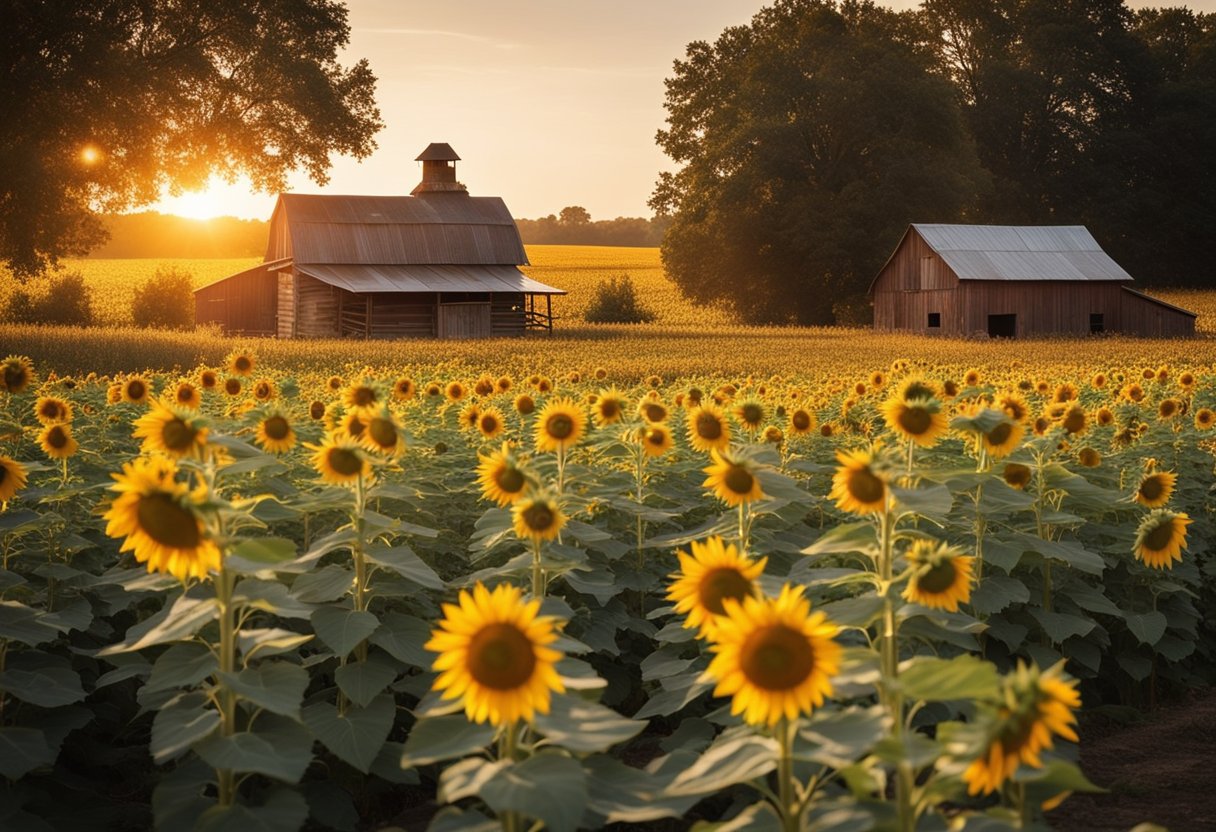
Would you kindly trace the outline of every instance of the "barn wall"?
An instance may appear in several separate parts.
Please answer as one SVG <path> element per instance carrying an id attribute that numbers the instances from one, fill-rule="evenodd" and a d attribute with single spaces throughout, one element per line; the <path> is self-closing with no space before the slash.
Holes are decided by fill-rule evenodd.
<path id="1" fill-rule="evenodd" d="M 305 338 L 329 338 L 338 337 L 338 293 L 342 291 L 306 275 L 296 275 L 294 279 L 295 307 L 296 313 L 295 336 Z"/>
<path id="2" fill-rule="evenodd" d="M 1196 318 L 1183 312 L 1130 291 L 1122 291 L 1119 310 L 1121 331 L 1146 337 L 1186 337 L 1194 335 Z"/>
<path id="3" fill-rule="evenodd" d="M 435 337 L 437 324 L 435 293 L 376 293 L 371 296 L 370 338 Z"/>
<path id="4" fill-rule="evenodd" d="M 963 332 L 961 300 L 958 296 L 959 281 L 947 264 L 930 248 L 915 230 L 910 230 L 872 285 L 875 329 L 910 331 L 939 334 L 959 334 Z M 931 311 L 941 314 L 941 328 L 932 330 L 928 326 L 928 315 Z"/>
<path id="5" fill-rule="evenodd" d="M 1115 282 L 1083 281 L 963 281 L 961 287 L 963 329 L 961 335 L 988 333 L 988 315 L 1017 315 L 1017 336 L 1052 334 L 1090 335 L 1090 314 L 1103 314 L 1104 332 L 1122 331 L 1122 285 Z"/>
<path id="6" fill-rule="evenodd" d="M 491 335 L 496 336 L 514 336 L 526 334 L 526 299 L 522 293 L 494 293 L 491 298 Z"/>
<path id="7" fill-rule="evenodd" d="M 278 315 L 277 336 L 281 338 L 295 338 L 296 314 L 295 276 L 290 272 L 283 272 L 278 275 L 277 290 L 277 307 Z"/>
<path id="8" fill-rule="evenodd" d="M 277 204 L 270 220 L 268 244 L 265 261 L 269 262 L 280 259 L 293 257 L 293 250 L 289 224 L 287 223 L 286 210 L 281 199 Z"/>
<path id="9" fill-rule="evenodd" d="M 251 270 L 214 283 L 195 291 L 195 320 L 197 324 L 218 323 L 225 332 L 253 335 L 273 335 L 276 331 L 276 307 L 277 275 L 272 272 Z"/>

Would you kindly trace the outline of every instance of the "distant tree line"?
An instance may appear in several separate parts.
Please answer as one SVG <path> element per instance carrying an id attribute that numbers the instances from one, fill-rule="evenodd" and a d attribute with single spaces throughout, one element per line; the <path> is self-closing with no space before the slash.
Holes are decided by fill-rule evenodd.
<path id="1" fill-rule="evenodd" d="M 580 206 L 570 206 L 562 209 L 559 215 L 550 215 L 537 219 L 517 219 L 516 223 L 525 244 L 554 244 L 620 246 L 658 246 L 671 219 L 664 217 L 652 219 L 632 217 L 619 217 L 615 219 L 593 221 L 588 211 Z"/>
<path id="2" fill-rule="evenodd" d="M 269 225 L 267 221 L 249 220 L 227 217 L 198 220 L 146 211 L 141 213 L 110 215 L 101 219 L 109 240 L 89 253 L 91 258 L 178 258 L 201 259 L 248 257 L 262 257 L 266 251 Z"/>
<path id="3" fill-rule="evenodd" d="M 657 143 L 681 168 L 661 175 L 649 204 L 671 223 L 661 251 L 668 273 L 694 300 L 727 306 L 751 322 L 831 323 L 864 309 L 867 286 L 912 221 L 1008 224 L 1085 224 L 1107 251 L 1143 285 L 1212 285 L 1216 190 L 1216 16 L 1180 8 L 1131 10 L 1119 0 L 926 0 L 918 10 L 898 13 L 863 0 L 779 0 L 746 25 L 727 28 L 714 43 L 692 42 L 666 82 L 667 127 L 658 133 Z"/>

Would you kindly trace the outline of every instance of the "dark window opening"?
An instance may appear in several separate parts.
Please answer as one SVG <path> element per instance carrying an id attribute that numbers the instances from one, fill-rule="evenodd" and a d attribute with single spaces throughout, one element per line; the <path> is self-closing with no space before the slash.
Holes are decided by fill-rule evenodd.
<path id="1" fill-rule="evenodd" d="M 932 312 L 928 314 L 928 328 L 940 328 L 941 324 L 941 313 Z"/>
<path id="2" fill-rule="evenodd" d="M 1104 314 L 1100 313 L 1091 313 L 1089 317 L 1089 329 L 1091 334 L 1104 333 Z"/>
<path id="3" fill-rule="evenodd" d="M 988 333 L 990 337 L 997 337 L 1012 338 L 1016 337 L 1016 314 L 988 315 Z"/>

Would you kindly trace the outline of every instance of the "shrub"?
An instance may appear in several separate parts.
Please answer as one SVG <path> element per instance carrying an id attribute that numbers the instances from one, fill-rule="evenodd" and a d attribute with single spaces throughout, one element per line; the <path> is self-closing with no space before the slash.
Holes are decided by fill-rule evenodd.
<path id="1" fill-rule="evenodd" d="M 641 305 L 638 300 L 636 289 L 629 275 L 624 273 L 621 277 L 598 281 L 595 290 L 595 295 L 584 314 L 584 320 L 593 323 L 649 323 L 655 319 L 655 314 Z"/>
<path id="2" fill-rule="evenodd" d="M 138 287 L 133 297 L 131 315 L 136 326 L 170 329 L 193 329 L 195 318 L 195 301 L 193 293 L 193 274 L 179 268 L 162 266 L 142 286 Z"/>
<path id="3" fill-rule="evenodd" d="M 17 288 L 9 298 L 6 319 L 18 323 L 46 325 L 62 325 L 91 326 L 95 323 L 91 300 L 91 293 L 81 272 L 68 272 L 50 280 L 42 291 L 35 292 L 32 288 Z"/>

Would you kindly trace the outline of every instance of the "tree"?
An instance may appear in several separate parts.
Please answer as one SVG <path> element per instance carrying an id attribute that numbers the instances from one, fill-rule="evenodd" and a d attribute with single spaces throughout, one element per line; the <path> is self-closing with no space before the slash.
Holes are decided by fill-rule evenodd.
<path id="1" fill-rule="evenodd" d="M 152 277 L 136 289 L 131 306 L 132 321 L 136 326 L 166 329 L 193 329 L 195 322 L 195 300 L 193 292 L 193 276 L 189 271 L 172 266 L 160 266 Z"/>
<path id="2" fill-rule="evenodd" d="M 864 1 L 781 0 L 757 14 L 750 25 L 728 28 L 713 45 L 694 41 L 666 83 L 667 126 L 656 139 L 681 170 L 661 175 L 650 203 L 659 214 L 672 216 L 661 250 L 666 269 L 685 294 L 702 303 L 727 305 L 749 322 L 833 323 L 833 303 L 862 295 L 910 221 L 957 221 L 984 180 L 964 129 L 951 84 L 931 71 L 936 56 L 920 45 L 925 39 L 914 14 L 897 14 Z"/>
<path id="3" fill-rule="evenodd" d="M 105 237 L 95 210 L 113 211 L 156 200 L 165 185 L 178 189 L 202 186 L 213 172 L 229 180 L 244 172 L 258 190 L 281 190 L 288 171 L 301 168 L 323 185 L 333 152 L 365 157 L 375 147 L 372 137 L 382 124 L 374 100 L 375 78 L 364 59 L 345 69 L 337 61 L 338 50 L 350 40 L 346 8 L 334 0 L 209 0 L 205 2 L 98 0 L 82 3 L 53 0 L 8 0 L 0 33 L 0 198 L 0 256 L 20 277 L 39 273 L 62 256 L 85 253 Z"/>

